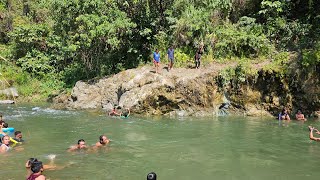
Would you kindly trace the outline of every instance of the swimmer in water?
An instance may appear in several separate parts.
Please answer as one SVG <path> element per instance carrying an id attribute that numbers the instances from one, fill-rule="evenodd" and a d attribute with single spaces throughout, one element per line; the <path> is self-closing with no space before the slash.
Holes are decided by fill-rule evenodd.
<path id="1" fill-rule="evenodd" d="M 11 149 L 10 146 L 10 137 L 7 135 L 6 135 L 1 138 L 2 142 L 1 146 L 0 147 L 0 153 L 5 153 Z"/>
<path id="2" fill-rule="evenodd" d="M 64 166 L 58 166 L 54 164 L 54 161 L 55 155 L 51 155 L 49 156 L 54 156 L 54 158 L 50 158 L 50 160 L 51 160 L 49 164 L 44 164 L 43 167 L 44 170 L 60 170 L 70 165 L 71 165 L 71 164 Z M 29 158 L 26 163 L 25 165 L 27 172 L 27 173 L 26 177 L 28 178 L 33 172 L 31 171 L 31 167 L 34 162 L 38 162 L 38 159 L 36 158 Z"/>
<path id="3" fill-rule="evenodd" d="M 125 118 L 129 117 L 130 113 L 130 109 L 128 108 L 126 108 L 125 111 L 122 112 L 120 116 L 122 117 L 126 117 Z"/>
<path id="4" fill-rule="evenodd" d="M 13 139 L 18 142 L 24 142 L 24 140 L 22 138 L 22 132 L 20 131 L 15 131 L 14 135 L 16 136 L 13 138 Z"/>
<path id="5" fill-rule="evenodd" d="M 80 141 L 79 139 L 77 145 L 72 146 L 67 150 L 70 152 L 78 150 L 83 150 L 87 148 L 86 143 L 84 139 L 80 139 Z"/>
<path id="6" fill-rule="evenodd" d="M 116 105 L 115 105 L 112 110 L 113 111 L 109 112 L 109 116 L 121 116 L 121 113 L 118 113 L 116 109 Z"/>
<path id="7" fill-rule="evenodd" d="M 111 140 L 106 137 L 108 136 L 102 135 L 99 137 L 99 143 L 98 141 L 95 145 L 96 148 L 105 146 L 105 145 L 109 144 L 110 141 Z"/>
<path id="8" fill-rule="evenodd" d="M 1 137 L 7 134 L 5 133 L 4 133 L 2 129 L 5 128 L 6 124 L 7 125 L 4 121 L 0 120 L 0 137 Z"/>
<path id="9" fill-rule="evenodd" d="M 295 117 L 296 115 L 296 120 L 303 121 L 307 121 L 307 120 L 304 116 L 304 115 L 300 109 L 299 109 L 296 114 Z"/>
<path id="10" fill-rule="evenodd" d="M 38 162 L 37 158 L 29 158 L 26 163 L 25 166 L 27 170 L 27 173 L 26 178 L 28 178 L 33 172 L 31 170 L 31 166 L 34 162 Z"/>
<path id="11" fill-rule="evenodd" d="M 157 178 L 157 177 L 156 173 L 152 172 L 150 173 L 148 173 L 147 178 L 147 180 L 156 180 Z"/>
<path id="12" fill-rule="evenodd" d="M 319 130 L 318 130 L 311 126 L 308 126 L 310 132 L 309 135 L 310 140 L 316 141 L 320 141 L 320 138 L 318 138 L 314 137 L 313 132 L 314 130 L 315 132 L 315 133 L 320 135 L 320 134 Z"/>
<path id="13" fill-rule="evenodd" d="M 48 157 L 50 160 L 49 164 L 43 164 L 43 169 L 46 170 L 60 170 L 73 164 L 70 163 L 64 166 L 56 166 L 58 165 L 54 164 L 54 160 L 56 156 L 57 155 L 48 155 Z M 29 158 L 26 163 L 25 165 L 27 172 L 26 178 L 28 178 L 33 172 L 31 171 L 31 167 L 34 162 L 38 162 L 38 159 L 36 158 Z"/>
<path id="14" fill-rule="evenodd" d="M 290 121 L 290 116 L 288 114 L 288 110 L 285 108 L 283 108 L 281 112 L 280 112 L 278 116 L 278 120 L 285 120 Z"/>
<path id="15" fill-rule="evenodd" d="M 43 165 L 41 161 L 36 161 L 32 163 L 30 167 L 30 168 L 32 172 L 32 174 L 26 179 L 29 180 L 45 180 L 46 178 L 42 173 L 44 170 Z"/>

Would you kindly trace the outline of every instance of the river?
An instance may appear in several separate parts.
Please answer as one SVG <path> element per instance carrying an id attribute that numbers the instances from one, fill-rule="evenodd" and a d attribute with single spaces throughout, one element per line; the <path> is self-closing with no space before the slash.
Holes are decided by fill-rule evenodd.
<path id="1" fill-rule="evenodd" d="M 235 116 L 217 117 L 195 117 L 175 118 L 150 116 L 146 117 L 131 116 L 126 119 L 108 117 L 101 113 L 82 111 L 70 111 L 54 110 L 40 105 L 1 105 L 0 109 L 10 126 L 22 132 L 26 143 L 6 154 L 0 154 L 0 179 L 24 179 L 26 172 L 24 165 L 26 160 L 31 157 L 36 157 L 48 165 L 50 157 L 55 156 L 54 163 L 62 169 L 43 171 L 47 178 L 53 180 L 77 179 L 138 180 L 146 179 L 147 172 L 156 171 L 159 180 L 194 180 L 198 179 L 253 180 L 287 179 L 296 180 L 317 179 L 320 175 L 319 165 L 320 155 L 320 142 L 309 141 L 307 125 L 312 125 L 320 128 L 320 123 L 314 119 L 304 123 L 294 121 L 287 123 L 280 123 L 273 118 L 259 117 L 252 118 Z M 97 151 L 70 153 L 66 151 L 69 146 L 74 144 L 81 138 L 85 139 L 88 145 L 93 145 L 101 134 L 107 135 L 112 141 L 108 148 Z"/>

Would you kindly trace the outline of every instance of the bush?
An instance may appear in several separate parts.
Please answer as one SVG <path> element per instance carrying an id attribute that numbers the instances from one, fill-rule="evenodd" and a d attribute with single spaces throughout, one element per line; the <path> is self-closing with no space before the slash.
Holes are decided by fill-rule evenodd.
<path id="1" fill-rule="evenodd" d="M 177 67 L 184 67 L 188 65 L 189 63 L 193 63 L 193 58 L 187 54 L 182 52 L 180 49 L 175 49 L 175 62 L 174 66 Z"/>
<path id="2" fill-rule="evenodd" d="M 302 51 L 302 59 L 301 64 L 305 67 L 314 66 L 320 63 L 320 42 L 318 42 L 315 47 L 314 49 L 310 50 L 311 49 L 306 49 Z"/>
<path id="3" fill-rule="evenodd" d="M 234 56 L 241 57 L 250 57 L 255 56 L 255 57 L 268 54 L 271 50 L 270 42 L 264 34 L 263 34 L 260 26 L 253 23 L 251 21 L 246 23 L 240 20 L 237 24 L 231 25 L 233 24 L 225 24 L 216 28 L 214 37 L 216 37 L 216 41 L 214 44 L 213 50 L 216 57 L 230 57 Z"/>

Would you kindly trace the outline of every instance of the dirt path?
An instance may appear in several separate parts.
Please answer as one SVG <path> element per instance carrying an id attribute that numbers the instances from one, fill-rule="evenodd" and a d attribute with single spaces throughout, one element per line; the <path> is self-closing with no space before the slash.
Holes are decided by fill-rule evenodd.
<path id="1" fill-rule="evenodd" d="M 162 64 L 161 71 L 160 75 L 166 77 L 170 77 L 168 78 L 175 77 L 194 78 L 201 76 L 208 73 L 214 73 L 218 74 L 218 72 L 226 68 L 231 67 L 237 67 L 235 66 L 239 63 L 238 62 L 220 63 L 215 62 L 208 64 L 203 66 L 202 65 L 200 69 L 190 68 L 173 68 L 172 70 L 168 71 L 167 66 L 166 64 Z M 251 65 L 252 68 L 256 69 L 260 69 L 264 66 L 270 63 L 271 62 L 266 61 L 265 62 L 253 63 Z M 154 66 L 151 66 L 147 68 L 152 72 L 156 72 L 154 70 Z"/>

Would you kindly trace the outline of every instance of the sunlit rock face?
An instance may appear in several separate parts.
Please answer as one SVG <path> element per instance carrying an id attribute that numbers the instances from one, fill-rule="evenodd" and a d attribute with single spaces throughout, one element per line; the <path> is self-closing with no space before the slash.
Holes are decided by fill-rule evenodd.
<path id="1" fill-rule="evenodd" d="M 155 73 L 153 67 L 145 66 L 140 68 L 127 70 L 111 76 L 97 80 L 91 80 L 86 82 L 82 81 L 77 82 L 70 95 L 62 94 L 53 99 L 54 107 L 60 108 L 77 109 L 99 109 L 105 111 L 110 111 L 114 106 L 120 109 L 129 108 L 132 113 L 143 114 L 178 116 L 216 116 L 233 114 L 237 114 L 251 116 L 266 116 L 277 115 L 283 107 L 287 107 L 293 115 L 297 109 L 302 109 L 303 112 L 310 115 L 316 111 L 320 111 L 320 102 L 319 97 L 320 91 L 319 84 L 319 77 L 316 75 L 305 75 L 281 77 L 275 72 L 266 72 L 261 70 L 255 75 L 247 76 L 246 79 L 239 81 L 234 76 L 225 84 L 219 83 L 220 74 L 218 72 L 225 67 L 217 65 L 209 65 L 205 68 L 201 69 L 191 69 L 179 68 L 168 71 L 164 68 L 159 75 Z"/>

